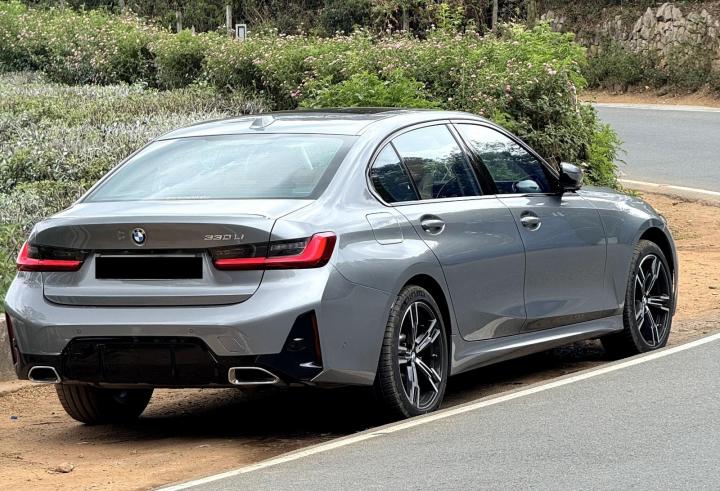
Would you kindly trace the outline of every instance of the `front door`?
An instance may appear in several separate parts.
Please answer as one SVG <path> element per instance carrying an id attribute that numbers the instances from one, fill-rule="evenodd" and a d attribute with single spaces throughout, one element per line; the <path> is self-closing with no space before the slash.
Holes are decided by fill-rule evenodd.
<path id="1" fill-rule="evenodd" d="M 460 146 L 447 126 L 442 123 L 410 130 L 399 135 L 381 152 L 374 167 L 383 168 L 384 175 L 396 175 L 388 169 L 402 167 L 411 177 L 409 183 L 414 200 L 407 200 L 408 185 L 393 185 L 394 194 L 403 197 L 404 202 L 395 203 L 396 208 L 411 222 L 418 234 L 432 250 L 441 264 L 450 293 L 460 333 L 465 340 L 479 340 L 519 333 L 525 322 L 523 287 L 525 262 L 523 244 L 511 212 L 500 200 L 491 195 L 484 195 Z"/>
<path id="2" fill-rule="evenodd" d="M 574 193 L 558 193 L 558 181 L 539 159 L 508 136 L 487 126 L 468 124 L 456 124 L 457 130 L 487 170 L 496 187 L 498 198 L 511 212 L 520 232 L 526 255 L 525 282 L 525 305 L 528 319 L 522 331 L 545 329 L 608 316 L 615 313 L 612 297 L 604 280 L 607 248 L 604 228 L 599 214 L 592 204 Z"/>

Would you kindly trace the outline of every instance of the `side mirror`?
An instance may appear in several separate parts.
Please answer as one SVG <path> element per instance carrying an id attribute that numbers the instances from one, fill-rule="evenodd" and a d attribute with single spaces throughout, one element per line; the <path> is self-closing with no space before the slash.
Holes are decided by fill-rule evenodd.
<path id="1" fill-rule="evenodd" d="M 517 193 L 528 194 L 541 192 L 540 187 L 537 182 L 531 179 L 527 179 L 518 182 L 514 184 L 514 188 Z"/>
<path id="2" fill-rule="evenodd" d="M 582 169 L 578 166 L 564 162 L 560 164 L 560 185 L 563 192 L 577 191 L 582 187 L 583 175 Z"/>

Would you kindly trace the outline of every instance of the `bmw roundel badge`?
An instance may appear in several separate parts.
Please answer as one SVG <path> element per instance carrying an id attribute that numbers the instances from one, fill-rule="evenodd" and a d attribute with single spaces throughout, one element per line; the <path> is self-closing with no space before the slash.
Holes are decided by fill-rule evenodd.
<path id="1" fill-rule="evenodd" d="M 144 244 L 146 240 L 146 232 L 141 228 L 136 228 L 131 232 L 131 237 L 133 241 L 136 245 L 140 246 L 144 245 Z"/>

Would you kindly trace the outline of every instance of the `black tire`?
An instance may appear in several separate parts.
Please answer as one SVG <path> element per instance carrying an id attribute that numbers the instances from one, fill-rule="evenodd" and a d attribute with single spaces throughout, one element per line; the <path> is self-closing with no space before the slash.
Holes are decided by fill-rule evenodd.
<path id="1" fill-rule="evenodd" d="M 449 374 L 449 359 L 448 340 L 440 309 L 432 296 L 427 290 L 415 285 L 407 285 L 399 294 L 391 309 L 386 328 L 381 351 L 375 383 L 375 392 L 390 416 L 405 418 L 427 413 L 436 410 L 443 400 Z M 407 339 L 408 327 L 411 331 L 414 323 L 415 340 L 411 342 Z M 405 368 L 401 374 L 401 365 Z M 418 320 L 413 322 L 413 317 Z M 421 393 L 426 389 L 426 394 Z"/>
<path id="2" fill-rule="evenodd" d="M 56 389 L 59 400 L 67 414 L 76 420 L 89 425 L 126 422 L 134 420 L 146 409 L 154 389 L 108 389 L 85 385 L 63 384 L 56 384 Z"/>
<path id="3" fill-rule="evenodd" d="M 651 351 L 664 347 L 668 341 L 672 322 L 672 303 L 674 296 L 674 287 L 670 268 L 663 252 L 655 243 L 641 239 L 636 246 L 632 260 L 626 291 L 625 303 L 623 311 L 623 331 L 602 338 L 602 343 L 608 354 L 614 357 L 624 357 Z M 651 292 L 644 294 L 646 284 L 641 286 L 642 282 L 638 276 L 641 265 L 646 268 L 645 264 L 650 260 L 652 268 L 653 257 L 657 259 L 661 266 L 656 280 L 651 287 Z M 655 301 L 647 302 L 647 298 L 659 298 L 660 292 L 663 288 L 668 297 L 664 307 L 656 306 Z M 646 297 L 644 301 L 637 301 L 641 297 Z M 648 316 L 648 305 L 652 321 Z M 656 321 L 656 314 L 662 323 Z M 659 326 L 655 330 L 652 326 Z"/>

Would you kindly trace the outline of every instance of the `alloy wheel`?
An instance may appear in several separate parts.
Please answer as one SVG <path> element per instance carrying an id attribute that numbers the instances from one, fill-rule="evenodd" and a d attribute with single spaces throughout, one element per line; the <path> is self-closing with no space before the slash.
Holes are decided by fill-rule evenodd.
<path id="1" fill-rule="evenodd" d="M 434 404 L 440 393 L 440 387 L 445 375 L 447 365 L 446 358 L 446 351 L 440 329 L 442 328 L 433 309 L 427 303 L 420 301 L 415 301 L 408 306 L 402 318 L 400 332 L 398 340 L 398 361 L 404 392 L 409 401 L 419 410 L 425 410 Z"/>
<path id="2" fill-rule="evenodd" d="M 638 331 L 643 340 L 651 347 L 655 347 L 661 344 L 667 333 L 671 317 L 670 312 L 671 287 L 670 280 L 662 260 L 654 254 L 649 254 L 640 261 L 635 277 L 634 308 L 635 321 Z"/>

